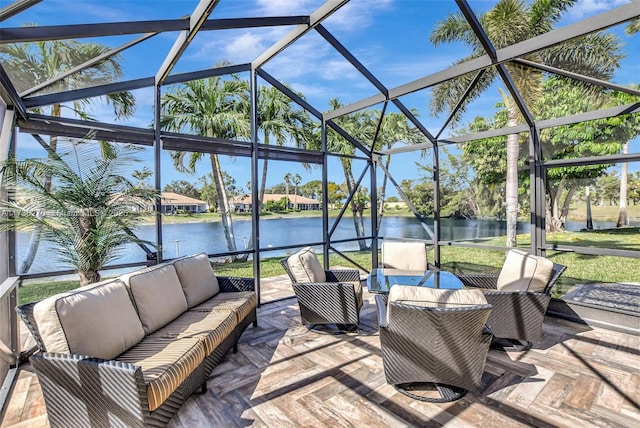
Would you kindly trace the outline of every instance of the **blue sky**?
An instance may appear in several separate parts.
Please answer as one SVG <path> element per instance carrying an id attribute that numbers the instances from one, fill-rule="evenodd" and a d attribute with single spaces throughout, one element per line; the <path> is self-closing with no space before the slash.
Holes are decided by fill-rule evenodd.
<path id="1" fill-rule="evenodd" d="M 429 35 L 436 22 L 458 10 L 453 0 L 353 0 L 322 24 L 349 49 L 384 85 L 391 88 L 444 69 L 470 52 L 461 44 L 446 45 L 436 49 L 429 43 Z M 320 110 L 328 110 L 328 100 L 336 96 L 346 104 L 374 95 L 378 92 L 316 32 L 310 32 L 264 66 L 266 71 L 304 94 L 309 102 Z M 19 26 L 26 22 L 48 25 L 179 18 L 192 13 L 198 2 L 191 0 L 169 1 L 142 0 L 116 1 L 45 0 L 39 4 L 5 22 L 3 26 Z M 177 73 L 198 70 L 212 66 L 221 60 L 242 63 L 249 62 L 289 31 L 289 27 L 202 32 L 197 35 L 173 71 Z M 221 18 L 294 14 L 307 15 L 323 4 L 323 0 L 221 0 L 209 18 Z M 154 75 L 162 63 L 178 34 L 166 32 L 122 53 L 122 63 L 126 80 Z M 612 29 L 627 45 L 627 56 L 614 80 L 620 84 L 638 83 L 640 74 L 639 34 L 632 38 L 623 35 L 621 27 Z M 566 16 L 560 27 L 623 4 L 627 0 L 582 0 Z M 417 109 L 424 124 L 434 133 L 438 131 L 444 116 L 439 118 L 429 117 L 429 93 L 428 89 L 401 98 L 406 107 Z M 285 172 L 300 173 L 304 182 L 321 178 L 319 169 L 307 170 L 298 164 L 279 162 L 271 165 L 267 186 L 281 182 Z M 135 90 L 138 105 L 136 115 L 127 123 L 134 126 L 148 127 L 152 120 L 153 89 Z M 489 115 L 500 98 L 497 86 L 471 105 L 465 118 L 470 119 L 478 114 Z M 414 162 L 420 159 L 414 154 L 394 158 L 391 169 L 396 179 L 416 178 Z M 249 178 L 249 159 L 223 159 L 225 169 L 235 177 L 238 185 L 244 188 Z M 194 181 L 209 171 L 208 162 L 203 162 L 194 176 L 187 176 L 176 172 L 165 154 L 163 158 L 163 184 L 179 178 Z M 21 156 L 42 156 L 42 152 L 29 136 L 20 136 Z M 91 113 L 102 121 L 115 122 L 108 106 L 96 102 Z M 114 48 L 138 36 L 119 36 L 92 40 Z M 341 183 L 344 178 L 337 162 L 332 162 L 329 168 L 331 180 Z M 495 1 L 470 1 L 471 7 L 479 14 L 494 5 Z M 0 0 L 1 7 L 8 4 L 8 0 Z M 150 166 L 150 156 L 145 156 Z"/>

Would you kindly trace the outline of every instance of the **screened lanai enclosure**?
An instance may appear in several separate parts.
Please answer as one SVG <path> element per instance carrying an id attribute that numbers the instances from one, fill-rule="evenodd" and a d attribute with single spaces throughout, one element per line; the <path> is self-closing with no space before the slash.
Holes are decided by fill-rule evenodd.
<path id="1" fill-rule="evenodd" d="M 42 210 L 38 198 L 15 185 L 11 164 L 40 160 L 45 166 L 60 158 L 82 178 L 96 159 L 126 159 L 117 172 L 149 200 L 124 205 L 111 216 L 144 218 L 136 224 L 118 223 L 130 238 L 101 268 L 102 275 L 203 252 L 224 269 L 239 263 L 254 278 L 260 304 L 267 303 L 264 278 L 285 273 L 264 271 L 264 262 L 312 245 L 327 268 L 332 265 L 355 267 L 366 272 L 377 266 L 382 239 L 402 239 L 428 243 L 428 262 L 454 272 L 498 272 L 507 248 L 520 247 L 569 267 L 555 289 L 550 312 L 574 318 L 591 317 L 620 330 L 637 332 L 637 289 L 633 287 L 640 274 L 640 1 L 375 1 L 358 0 L 258 1 L 92 1 L 20 0 L 0 3 L 0 98 L 3 218 L 5 226 L 26 210 L 40 219 L 73 214 Z M 60 241 L 47 240 L 32 223 L 31 228 L 4 227 L 0 241 L 2 379 L 14 365 L 19 348 L 15 308 L 19 286 L 26 281 L 46 281 L 78 271 L 60 249 Z M 183 221 L 164 192 L 172 192 L 206 204 L 212 215 Z M 32 185 L 60 199 L 69 184 L 52 172 L 41 172 Z M 607 283 L 603 299 L 586 299 L 582 310 L 566 302 L 583 287 Z"/>

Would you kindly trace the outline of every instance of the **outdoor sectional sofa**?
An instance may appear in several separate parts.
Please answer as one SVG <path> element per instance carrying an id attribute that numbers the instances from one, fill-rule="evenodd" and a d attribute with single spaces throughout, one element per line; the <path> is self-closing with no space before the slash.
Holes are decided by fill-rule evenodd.
<path id="1" fill-rule="evenodd" d="M 256 309 L 257 301 L 253 278 L 215 277 L 206 253 L 178 259 L 18 307 L 18 311 L 33 335 L 41 351 L 31 356 L 31 363 L 39 378 L 51 427 L 164 426 L 190 395 L 198 390 L 206 392 L 206 380 L 230 347 L 236 352 L 239 337 L 250 323 L 257 327 Z"/>

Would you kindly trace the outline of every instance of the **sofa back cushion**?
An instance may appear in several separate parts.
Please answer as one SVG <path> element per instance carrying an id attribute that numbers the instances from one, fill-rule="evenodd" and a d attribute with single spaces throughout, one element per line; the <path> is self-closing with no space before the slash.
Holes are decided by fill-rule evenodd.
<path id="1" fill-rule="evenodd" d="M 41 301 L 34 306 L 34 317 L 47 352 L 86 355 L 106 359 L 113 359 L 143 339 L 145 333 L 124 283 L 116 278 L 95 284 L 91 284 L 66 293 L 55 295 Z"/>
<path id="2" fill-rule="evenodd" d="M 307 247 L 287 258 L 287 264 L 291 273 L 297 282 L 305 283 L 312 282 L 326 282 L 326 274 L 323 267 L 320 263 L 312 247 Z"/>
<path id="3" fill-rule="evenodd" d="M 173 320 L 188 309 L 186 298 L 174 267 L 172 264 L 162 264 L 124 275 L 120 277 L 128 287 L 142 324 L 145 333 L 149 334 Z"/>
<path id="4" fill-rule="evenodd" d="M 552 276 L 553 272 L 553 262 L 548 259 L 530 254 L 522 250 L 515 249 L 511 249 L 507 254 L 505 261 L 497 281 L 497 289 L 501 291 L 522 291 L 543 292 Z"/>
<path id="5" fill-rule="evenodd" d="M 192 308 L 217 294 L 220 291 L 218 281 L 213 271 L 207 255 L 204 253 L 178 259 L 172 262 L 180 282 L 186 298 L 188 308 Z"/>

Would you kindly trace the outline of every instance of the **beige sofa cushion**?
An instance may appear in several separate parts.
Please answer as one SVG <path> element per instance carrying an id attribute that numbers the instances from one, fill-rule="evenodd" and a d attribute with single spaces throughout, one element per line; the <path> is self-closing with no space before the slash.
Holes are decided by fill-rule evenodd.
<path id="1" fill-rule="evenodd" d="M 238 324 L 245 319 L 248 314 L 257 307 L 257 294 L 253 291 L 242 291 L 240 292 L 229 292 L 219 293 L 215 296 L 196 306 L 190 309 L 190 311 L 202 312 L 221 311 L 229 311 L 234 313 L 236 317 L 236 323 Z"/>
<path id="2" fill-rule="evenodd" d="M 145 333 L 149 334 L 168 323 L 187 310 L 187 301 L 175 269 L 172 264 L 162 264 L 131 273 L 120 277 L 129 289 L 138 312 Z"/>
<path id="3" fill-rule="evenodd" d="M 326 282 L 326 274 L 323 267 L 320 263 L 312 247 L 306 247 L 297 253 L 292 255 L 287 259 L 287 263 L 292 274 L 297 282 Z"/>
<path id="4" fill-rule="evenodd" d="M 47 352 L 68 353 L 91 356 L 106 359 L 112 359 L 136 344 L 144 337 L 144 331 L 124 283 L 116 278 L 99 283 L 86 286 L 73 291 L 52 296 L 36 304 L 34 308 L 34 317 Z"/>
<path id="5" fill-rule="evenodd" d="M 410 271 L 420 271 L 425 272 L 427 269 L 427 257 L 425 243 L 419 242 L 383 241 L 382 246 L 382 263 L 384 268 L 398 269 Z"/>
<path id="6" fill-rule="evenodd" d="M 141 367 L 149 404 L 149 410 L 153 411 L 162 405 L 189 375 L 197 369 L 206 357 L 205 344 L 200 338 L 169 339 L 151 335 L 137 345 L 115 359 L 118 361 L 133 364 Z"/>
<path id="7" fill-rule="evenodd" d="M 206 355 L 209 355 L 228 337 L 232 335 L 233 331 L 237 324 L 235 314 L 231 311 L 213 311 L 208 313 L 204 312 L 191 311 L 187 311 L 170 323 L 156 331 L 149 337 L 153 338 L 158 337 L 170 339 L 199 338 L 204 342 Z"/>
<path id="8" fill-rule="evenodd" d="M 553 262 L 546 258 L 533 255 L 521 250 L 511 248 L 508 252 L 503 266 L 497 281 L 497 289 L 501 291 L 524 291 L 543 292 L 546 286 L 551 278 L 553 269 Z"/>
<path id="9" fill-rule="evenodd" d="M 388 302 L 396 302 L 419 306 L 430 307 L 450 308 L 474 306 L 488 304 L 483 292 L 478 289 L 473 290 L 461 289 L 437 289 L 428 287 L 406 286 L 397 284 L 392 286 L 388 298 Z"/>
<path id="10" fill-rule="evenodd" d="M 179 259 L 172 262 L 177 274 L 187 301 L 187 306 L 190 308 L 197 305 L 214 296 L 220 291 L 218 281 L 211 267 L 208 256 L 204 253 L 200 254 Z"/>

